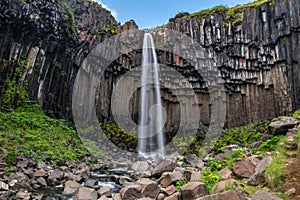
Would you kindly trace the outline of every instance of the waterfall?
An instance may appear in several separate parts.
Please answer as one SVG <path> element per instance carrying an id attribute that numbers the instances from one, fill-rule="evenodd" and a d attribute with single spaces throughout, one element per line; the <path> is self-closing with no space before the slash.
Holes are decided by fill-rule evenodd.
<path id="1" fill-rule="evenodd" d="M 140 156 L 147 158 L 153 158 L 165 155 L 164 145 L 163 118 L 159 80 L 158 69 L 157 57 L 153 40 L 151 33 L 145 33 L 144 36 L 142 58 L 142 75 L 141 80 L 140 105 L 139 125 L 138 134 L 138 152 Z"/>

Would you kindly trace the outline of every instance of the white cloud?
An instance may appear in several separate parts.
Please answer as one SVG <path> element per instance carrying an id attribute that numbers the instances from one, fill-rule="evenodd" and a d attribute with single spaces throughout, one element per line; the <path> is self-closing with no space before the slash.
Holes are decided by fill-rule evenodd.
<path id="1" fill-rule="evenodd" d="M 110 8 L 105 4 L 101 1 L 103 0 L 93 0 L 101 4 L 103 8 L 104 8 L 110 11 L 112 15 L 116 18 L 117 18 L 117 11 L 114 9 Z"/>

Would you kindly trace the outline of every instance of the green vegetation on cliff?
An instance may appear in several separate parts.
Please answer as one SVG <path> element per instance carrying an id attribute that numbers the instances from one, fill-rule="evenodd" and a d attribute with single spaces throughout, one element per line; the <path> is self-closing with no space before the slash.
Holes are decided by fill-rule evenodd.
<path id="1" fill-rule="evenodd" d="M 252 2 L 242 5 L 237 5 L 233 7 L 230 8 L 225 5 L 219 5 L 212 8 L 202 10 L 198 12 L 190 14 L 191 13 L 185 12 L 180 12 L 176 14 L 174 18 L 170 18 L 169 21 L 173 21 L 178 18 L 186 17 L 191 18 L 207 18 L 213 14 L 214 13 L 218 13 L 222 15 L 224 20 L 225 25 L 229 25 L 229 21 L 234 26 L 240 25 L 242 23 L 243 15 L 243 9 L 251 7 L 257 7 L 268 2 L 270 6 L 274 4 L 274 0 L 257 0 L 253 2 Z"/>
<path id="2" fill-rule="evenodd" d="M 27 85 L 22 77 L 26 70 L 27 62 L 27 58 L 23 57 L 24 58 L 16 59 L 11 61 L 11 66 L 13 69 L 12 77 L 5 80 L 6 85 L 0 109 L 0 139 L 1 153 L 5 158 L 8 164 L 14 164 L 14 158 L 20 154 L 36 159 L 37 161 L 46 160 L 51 160 L 55 162 L 63 160 L 79 160 L 84 158 L 88 153 L 74 129 L 67 126 L 65 121 L 51 118 L 45 115 L 39 105 L 31 101 L 28 96 Z"/>

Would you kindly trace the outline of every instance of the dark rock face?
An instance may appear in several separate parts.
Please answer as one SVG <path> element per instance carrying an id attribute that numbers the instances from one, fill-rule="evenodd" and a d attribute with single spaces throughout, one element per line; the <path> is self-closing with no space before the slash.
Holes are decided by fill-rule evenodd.
<path id="1" fill-rule="evenodd" d="M 73 84 L 80 64 L 85 57 L 92 45 L 110 35 L 111 33 L 100 31 L 110 25 L 114 25 L 118 29 L 119 25 L 108 11 L 93 3 L 79 0 L 28 1 L 14 0 L 3 0 L 0 5 L 0 91 L 0 104 L 6 88 L 5 79 L 14 79 L 13 75 L 15 68 L 13 61 L 23 57 L 28 57 L 25 73 L 21 76 L 28 81 L 29 88 L 29 92 L 31 99 L 36 100 L 47 114 L 54 117 L 63 118 L 72 121 L 71 106 Z"/>
<path id="2" fill-rule="evenodd" d="M 232 127 L 247 124 L 254 121 L 269 119 L 276 116 L 289 114 L 292 110 L 300 107 L 300 48 L 300 2 L 296 0 L 283 1 L 275 0 L 274 5 L 264 4 L 257 7 L 248 7 L 243 10 L 243 20 L 241 25 L 233 26 L 229 23 L 225 22 L 226 14 L 214 13 L 209 17 L 185 16 L 170 21 L 165 27 L 188 35 L 201 45 L 216 62 L 213 70 L 218 71 L 225 83 L 226 93 L 226 127 Z M 29 3 L 19 0 L 3 0 L 0 5 L 0 104 L 6 88 L 5 79 L 13 79 L 14 68 L 13 61 L 23 56 L 28 57 L 25 73 L 21 76 L 28 82 L 31 99 L 38 101 L 48 115 L 66 119 L 72 123 L 72 91 L 76 75 L 81 64 L 86 56 L 95 45 L 118 32 L 138 28 L 133 19 L 122 26 L 118 24 L 108 11 L 88 1 L 74 0 L 33 1 Z M 113 120 L 110 106 L 111 98 L 111 92 L 117 80 L 127 71 L 141 64 L 141 50 L 136 50 L 131 52 L 127 52 L 112 63 L 101 83 L 96 100 L 98 116 L 101 122 Z M 158 48 L 157 52 L 159 62 L 176 70 L 182 74 L 193 87 L 199 100 L 199 106 L 201 117 L 199 124 L 209 125 L 211 116 L 210 105 L 212 97 L 208 94 L 206 85 L 196 72 L 195 67 L 178 55 Z M 163 105 L 169 117 L 166 123 L 166 132 L 174 132 L 178 129 L 180 110 L 179 100 L 166 88 L 162 88 Z M 139 90 L 132 95 L 130 110 L 134 120 L 138 119 Z M 173 84 L 182 84 L 182 80 L 171 80 Z"/>
<path id="3" fill-rule="evenodd" d="M 257 7 L 251 7 L 243 9 L 243 20 L 241 26 L 233 27 L 230 22 L 227 26 L 225 19 L 220 13 L 215 13 L 206 18 L 196 17 L 198 16 L 177 18 L 167 24 L 167 28 L 179 31 L 185 33 L 193 38 L 207 49 L 213 56 L 225 82 L 227 90 L 227 121 L 229 127 L 235 126 L 251 122 L 289 113 L 293 109 L 299 108 L 300 104 L 300 81 L 299 77 L 300 73 L 299 63 L 300 59 L 299 52 L 300 5 L 299 1 L 295 0 L 284 1 L 276 0 L 274 6 L 267 3 Z"/>

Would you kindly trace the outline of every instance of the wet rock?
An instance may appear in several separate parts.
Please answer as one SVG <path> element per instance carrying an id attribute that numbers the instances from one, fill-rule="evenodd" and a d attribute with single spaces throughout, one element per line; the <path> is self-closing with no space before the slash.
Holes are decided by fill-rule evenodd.
<path id="1" fill-rule="evenodd" d="M 113 195 L 113 200 L 122 200 L 121 195 L 122 194 L 118 193 Z"/>
<path id="2" fill-rule="evenodd" d="M 158 186 L 157 182 L 151 180 L 147 178 L 143 178 L 139 180 L 135 183 L 141 185 L 142 189 L 141 190 L 142 196 L 146 197 L 155 198 L 158 194 L 160 190 L 160 188 Z"/>
<path id="3" fill-rule="evenodd" d="M 264 157 L 266 158 L 262 159 L 256 167 L 255 169 L 255 173 L 251 176 L 249 180 L 249 184 L 254 185 L 259 185 L 259 184 L 264 182 L 265 181 L 265 177 L 264 174 L 266 169 L 270 164 L 272 160 L 272 158 L 270 157 Z"/>
<path id="4" fill-rule="evenodd" d="M 286 117 L 274 122 L 273 121 L 270 125 L 269 123 L 268 129 L 269 133 L 273 135 L 282 134 L 286 134 L 288 130 L 294 127 L 298 124 L 298 121 L 291 117 Z"/>
<path id="5" fill-rule="evenodd" d="M 74 195 L 82 185 L 81 185 L 78 183 L 74 181 L 67 181 L 65 184 L 64 188 L 63 195 L 68 195 L 66 196 L 73 195 Z"/>
<path id="6" fill-rule="evenodd" d="M 35 194 L 31 196 L 33 197 L 32 198 L 35 200 L 43 200 L 44 195 L 42 194 Z"/>
<path id="7" fill-rule="evenodd" d="M 126 176 L 120 176 L 120 178 L 119 176 L 117 180 L 120 185 L 124 185 L 127 181 L 128 184 L 128 182 L 132 182 L 134 181 L 130 178 Z"/>
<path id="8" fill-rule="evenodd" d="M 20 199 L 29 200 L 31 197 L 31 193 L 26 190 L 19 190 L 16 195 L 16 198 Z"/>
<path id="9" fill-rule="evenodd" d="M 256 191 L 253 195 L 251 199 L 252 200 L 282 200 L 282 199 L 276 196 L 271 193 L 265 191 L 259 190 L 260 191 Z"/>
<path id="10" fill-rule="evenodd" d="M 190 154 L 186 156 L 185 155 L 185 159 L 188 164 L 189 164 L 193 167 L 200 169 L 204 167 L 204 162 L 198 158 L 195 154 Z"/>
<path id="11" fill-rule="evenodd" d="M 41 177 L 40 177 L 36 179 L 37 183 L 39 183 L 41 186 L 46 187 L 47 187 L 47 182 L 45 178 Z"/>
<path id="12" fill-rule="evenodd" d="M 8 191 L 9 189 L 9 185 L 2 181 L 0 181 L 0 190 Z"/>
<path id="13" fill-rule="evenodd" d="M 96 181 L 96 180 L 90 178 L 86 180 L 84 184 L 84 186 L 88 187 L 92 187 L 91 188 L 95 185 Z"/>
<path id="14" fill-rule="evenodd" d="M 233 168 L 233 170 L 234 174 L 235 174 L 241 177 L 248 178 L 253 174 L 254 174 L 255 170 L 255 167 L 253 163 L 247 158 L 246 158 L 241 161 L 237 162 Z"/>
<path id="15" fill-rule="evenodd" d="M 143 161 L 138 161 L 134 163 L 133 163 L 132 167 L 131 167 L 133 171 L 134 169 L 134 171 L 139 173 L 142 172 L 146 172 L 148 170 L 149 166 L 149 164 L 147 162 Z"/>
<path id="16" fill-rule="evenodd" d="M 199 198 L 208 195 L 208 192 L 206 187 L 204 183 L 198 182 L 191 182 L 184 185 L 180 188 L 181 196 L 182 200 L 189 200 Z"/>
<path id="17" fill-rule="evenodd" d="M 240 192 L 241 191 L 233 190 L 229 190 L 229 191 L 222 193 L 210 195 L 196 199 L 199 200 L 247 200 L 247 199 L 246 195 Z M 266 198 L 265 200 L 267 200 Z"/>
<path id="18" fill-rule="evenodd" d="M 142 197 L 141 190 L 143 188 L 139 185 L 130 185 L 126 187 L 121 189 L 120 193 L 121 195 L 122 200 L 135 200 Z"/>
<path id="19" fill-rule="evenodd" d="M 98 192 L 100 195 L 101 196 L 111 197 L 111 193 L 110 188 L 109 186 L 105 186 L 101 187 L 98 191 Z"/>
<path id="20" fill-rule="evenodd" d="M 161 162 L 154 168 L 152 172 L 152 176 L 156 177 L 162 175 L 162 173 L 167 172 L 171 172 L 178 166 L 177 162 L 175 162 L 171 160 L 164 160 Z"/>
<path id="21" fill-rule="evenodd" d="M 77 192 L 76 191 L 75 198 L 73 199 L 78 200 L 97 200 L 97 195 L 98 197 L 96 190 L 90 188 L 84 187 L 80 187 Z"/>

